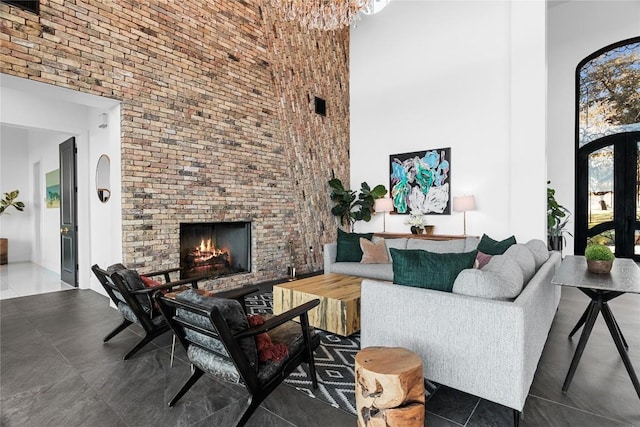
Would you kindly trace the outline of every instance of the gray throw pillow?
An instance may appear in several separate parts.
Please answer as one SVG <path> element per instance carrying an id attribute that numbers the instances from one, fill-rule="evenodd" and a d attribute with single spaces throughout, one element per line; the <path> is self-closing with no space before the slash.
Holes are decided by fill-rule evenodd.
<path id="1" fill-rule="evenodd" d="M 523 288 L 523 277 L 522 270 L 515 260 L 507 256 L 501 255 L 497 255 L 492 257 L 488 264 L 482 270 L 474 269 L 466 269 L 460 272 L 453 285 L 453 293 L 477 297 L 499 300 L 513 300 L 519 295 Z"/>
<path id="2" fill-rule="evenodd" d="M 536 270 L 534 257 L 530 250 L 523 244 L 516 244 L 511 246 L 505 251 L 504 256 L 508 256 L 514 259 L 519 265 L 522 270 L 523 274 L 524 285 L 526 285 L 533 276 Z"/>
<path id="3" fill-rule="evenodd" d="M 530 250 L 534 257 L 536 271 L 548 260 L 549 256 L 549 252 L 546 244 L 541 240 L 537 239 L 533 239 L 524 244 Z"/>

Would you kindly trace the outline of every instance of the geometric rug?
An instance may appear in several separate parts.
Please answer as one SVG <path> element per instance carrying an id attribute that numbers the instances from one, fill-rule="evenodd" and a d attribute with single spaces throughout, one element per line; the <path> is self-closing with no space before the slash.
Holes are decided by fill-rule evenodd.
<path id="1" fill-rule="evenodd" d="M 314 355 L 318 385 L 317 389 L 313 389 L 306 364 L 301 364 L 284 382 L 313 398 L 317 398 L 326 402 L 353 415 L 356 415 L 355 402 L 355 378 L 354 373 L 355 357 L 360 348 L 360 335 L 356 333 L 348 337 L 343 337 L 316 329 L 321 337 L 321 343 Z M 250 314 L 263 314 L 272 313 L 272 306 L 273 298 L 272 293 L 268 292 L 258 295 L 245 297 L 245 301 Z"/>

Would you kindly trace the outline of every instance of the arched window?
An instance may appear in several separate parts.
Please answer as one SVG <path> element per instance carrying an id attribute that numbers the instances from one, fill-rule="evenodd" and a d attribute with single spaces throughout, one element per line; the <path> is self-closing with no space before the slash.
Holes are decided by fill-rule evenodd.
<path id="1" fill-rule="evenodd" d="M 589 241 L 610 245 L 618 257 L 633 257 L 640 260 L 640 164 L 638 154 L 640 146 L 640 36 L 608 46 L 584 59 L 578 66 L 576 72 L 576 192 L 575 254 L 582 254 Z"/>

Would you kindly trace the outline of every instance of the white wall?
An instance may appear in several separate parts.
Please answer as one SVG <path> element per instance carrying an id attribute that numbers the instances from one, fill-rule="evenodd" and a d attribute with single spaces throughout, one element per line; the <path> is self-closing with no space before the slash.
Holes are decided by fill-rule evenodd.
<path id="1" fill-rule="evenodd" d="M 573 213 L 575 209 L 575 77 L 576 67 L 580 61 L 601 48 L 616 42 L 640 35 L 640 1 L 635 0 L 615 1 L 574 1 L 556 4 L 549 8 L 548 13 L 548 155 L 548 177 L 556 191 L 556 199 Z M 569 236 L 564 254 L 573 254 L 574 241 Z M 571 231 L 574 223 L 570 223 Z"/>
<path id="2" fill-rule="evenodd" d="M 20 127 L 28 130 L 29 146 L 33 149 L 23 163 L 26 170 L 31 170 L 34 162 L 41 161 L 41 178 L 44 186 L 45 173 L 58 168 L 58 144 L 70 136 L 76 136 L 77 154 L 79 286 L 103 292 L 101 287 L 90 271 L 90 267 L 95 263 L 106 266 L 122 260 L 120 150 L 120 107 L 117 101 L 98 97 L 1 74 L 0 81 L 2 88 L 2 96 L 0 100 L 0 123 L 13 127 Z M 112 161 L 113 190 L 111 199 L 105 205 L 98 200 L 95 184 L 95 172 L 98 158 L 103 153 L 109 155 Z M 59 252 L 54 268 L 53 263 L 53 240 L 59 250 L 59 216 L 56 220 L 55 239 L 51 230 L 42 230 L 41 261 L 45 267 L 59 272 Z M 98 128 L 101 113 L 109 114 L 109 126 L 104 129 Z M 43 225 L 48 218 L 51 210 L 43 206 L 41 210 Z M 2 147 L 7 143 L 3 138 Z"/>
<path id="3" fill-rule="evenodd" d="M 351 129 L 351 187 L 357 189 L 362 181 L 389 186 L 389 155 L 451 146 L 451 191 L 453 195 L 475 194 L 477 210 L 467 213 L 467 234 L 476 235 L 486 234 L 501 239 L 514 233 L 519 241 L 545 237 L 545 96 L 545 3 L 538 1 L 404 1 L 394 0 L 380 13 L 364 19 L 351 33 L 350 61 Z M 462 234 L 462 213 L 453 212 L 450 216 L 428 216 L 438 234 Z M 392 215 L 387 218 L 387 231 L 408 232 L 408 226 L 403 224 L 405 216 Z M 371 222 L 357 224 L 358 231 L 382 231 L 382 218 L 374 218 Z"/>
<path id="4" fill-rule="evenodd" d="M 0 192 L 3 198 L 5 193 L 15 190 L 19 191 L 18 201 L 25 203 L 25 209 L 22 213 L 12 207 L 8 208 L 0 218 L 0 236 L 9 240 L 8 262 L 14 262 L 29 261 L 31 257 L 33 230 L 31 223 L 33 216 L 30 204 L 31 192 L 29 170 L 26 166 L 26 160 L 28 156 L 27 131 L 23 129 L 12 127 L 2 127 L 0 135 Z"/>

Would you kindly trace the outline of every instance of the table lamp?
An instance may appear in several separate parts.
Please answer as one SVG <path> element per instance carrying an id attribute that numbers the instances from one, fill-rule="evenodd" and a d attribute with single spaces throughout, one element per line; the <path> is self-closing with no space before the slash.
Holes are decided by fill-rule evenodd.
<path id="1" fill-rule="evenodd" d="M 385 198 L 376 199 L 374 203 L 374 209 L 376 213 L 383 213 L 383 232 L 386 232 L 386 213 L 394 210 L 393 204 L 393 200 L 387 197 Z"/>
<path id="2" fill-rule="evenodd" d="M 463 235 L 466 236 L 466 212 L 471 211 L 476 209 L 475 203 L 475 199 L 473 195 L 466 195 L 464 196 L 453 197 L 453 210 L 459 212 L 463 212 L 463 224 L 464 230 Z"/>

